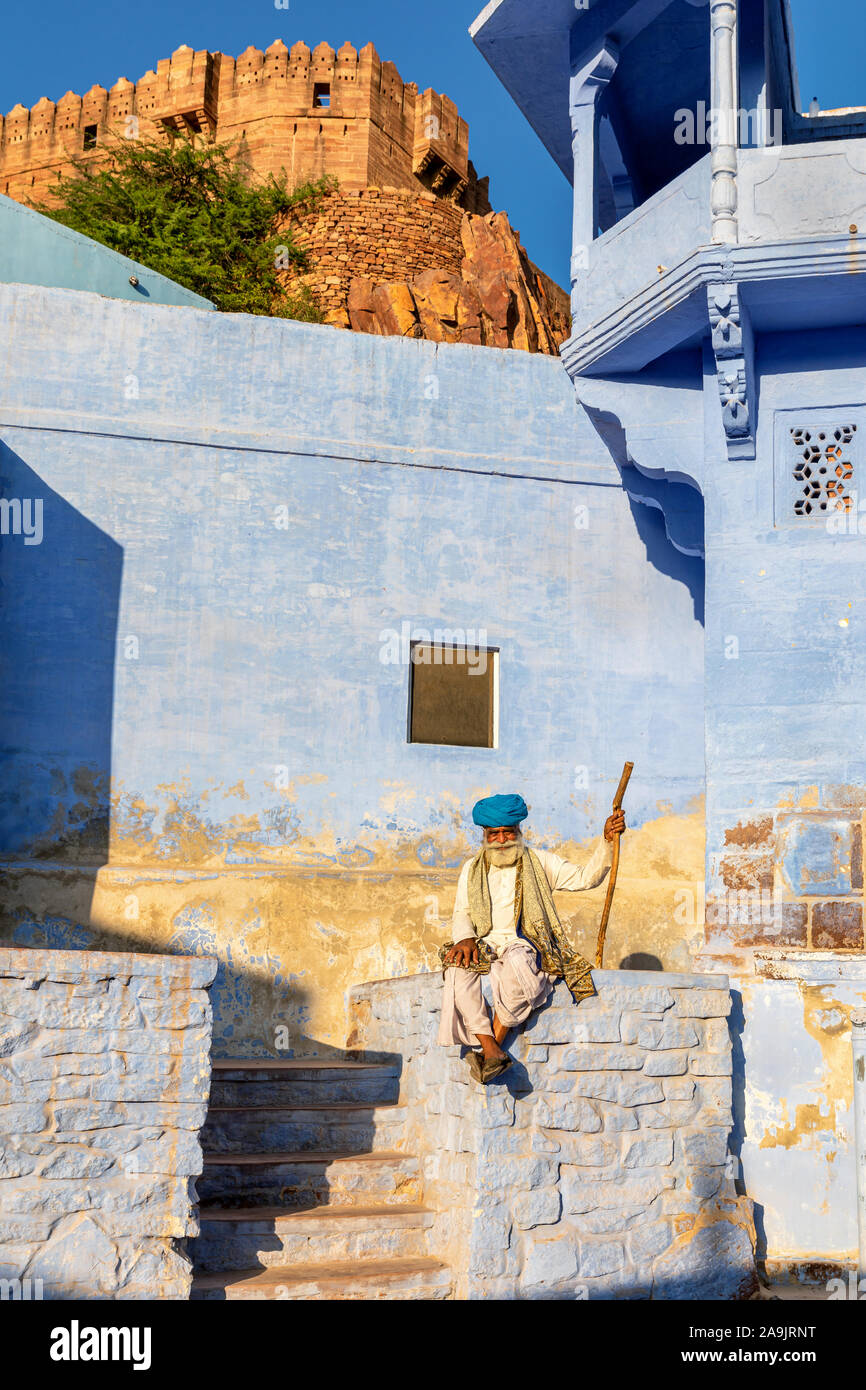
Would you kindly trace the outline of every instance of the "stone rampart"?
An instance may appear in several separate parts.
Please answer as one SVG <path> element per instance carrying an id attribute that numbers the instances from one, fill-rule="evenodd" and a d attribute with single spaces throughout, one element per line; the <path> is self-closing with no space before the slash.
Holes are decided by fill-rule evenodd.
<path id="1" fill-rule="evenodd" d="M 283 225 L 309 256 L 304 272 L 288 271 L 281 277 L 290 295 L 307 285 L 330 324 L 369 333 L 518 349 L 555 355 L 570 331 L 569 296 L 531 262 L 504 212 L 479 216 L 431 193 L 412 193 L 388 186 L 351 192 L 335 191 L 310 206 L 294 209 Z"/>
<path id="2" fill-rule="evenodd" d="M 6 1297 L 57 1299 L 188 1299 L 192 1267 L 179 1242 L 198 1232 L 194 1180 L 203 1165 L 198 1133 L 204 1123 L 210 1082 L 211 1007 L 207 991 L 218 967 L 215 959 L 132 954 L 0 947 L 0 1275 Z"/>
<path id="3" fill-rule="evenodd" d="M 370 42 L 358 52 L 349 42 L 336 51 L 325 42 L 311 49 L 300 40 L 290 48 L 279 38 L 264 51 L 250 46 L 239 57 L 181 46 L 135 82 L 121 76 L 108 90 L 96 83 L 82 96 L 69 91 L 56 102 L 43 96 L 31 109 L 19 103 L 0 119 L 0 192 L 18 200 L 44 199 L 51 203 L 56 178 L 71 176 L 76 159 L 101 168 L 117 139 L 152 138 L 158 131 L 177 132 L 228 145 L 258 178 L 285 172 L 292 186 L 331 173 L 344 189 L 384 183 L 418 191 L 425 189 L 481 214 L 490 210 L 487 179 L 479 180 L 468 156 L 469 130 L 452 99 L 429 88 L 420 94 L 416 83 L 404 83 L 394 63 L 382 60 Z"/>
<path id="4" fill-rule="evenodd" d="M 726 976 L 595 970 L 596 997 L 575 1006 L 563 983 L 509 1049 L 517 1064 L 498 1082 L 482 1088 L 472 1081 L 459 1047 L 440 1047 L 435 1043 L 443 978 L 437 973 L 366 984 L 350 991 L 351 1046 L 367 1059 L 395 1052 L 403 1057 L 400 1103 L 408 1108 L 407 1147 L 422 1160 L 425 1202 L 438 1211 L 431 1248 L 454 1270 L 456 1298 L 574 1299 L 579 1298 L 734 1299 L 751 1297 L 757 1289 L 751 1201 L 735 1192 L 735 1161 L 727 1152 L 732 1120 L 732 1047 L 727 1021 L 731 1000 Z"/>

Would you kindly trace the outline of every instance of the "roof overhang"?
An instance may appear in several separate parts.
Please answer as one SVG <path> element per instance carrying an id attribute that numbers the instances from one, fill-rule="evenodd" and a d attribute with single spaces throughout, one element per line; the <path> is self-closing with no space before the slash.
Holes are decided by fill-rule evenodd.
<path id="1" fill-rule="evenodd" d="M 574 0 L 491 0 L 468 30 L 478 49 L 516 103 L 566 177 L 572 180 L 571 131 L 569 111 L 569 85 L 572 63 L 609 35 L 623 48 L 671 5 L 683 0 L 598 0 L 586 9 Z M 700 7 L 707 0 L 688 0 L 688 4 Z"/>
<path id="2" fill-rule="evenodd" d="M 849 237 L 819 237 L 737 245 L 701 246 L 647 289 L 633 296 L 603 318 L 585 327 L 561 346 L 560 353 L 571 377 L 636 373 L 667 353 L 699 345 L 710 334 L 706 296 L 709 286 L 735 281 L 758 334 L 861 326 L 866 320 L 866 234 L 853 234 Z"/>

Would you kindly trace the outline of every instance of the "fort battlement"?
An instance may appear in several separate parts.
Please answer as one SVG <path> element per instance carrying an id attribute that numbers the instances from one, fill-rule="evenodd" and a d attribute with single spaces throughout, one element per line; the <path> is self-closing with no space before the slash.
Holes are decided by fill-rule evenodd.
<path id="1" fill-rule="evenodd" d="M 336 51 L 324 42 L 311 51 L 302 41 L 289 48 L 278 39 L 264 51 L 251 47 L 236 58 L 183 45 L 134 83 L 122 76 L 109 90 L 95 84 L 83 97 L 69 91 L 55 103 L 44 96 L 31 109 L 19 104 L 0 120 L 0 192 L 22 201 L 51 198 L 52 184 L 72 171 L 74 158 L 102 162 L 114 139 L 152 136 L 158 129 L 190 132 L 197 138 L 226 143 L 245 159 L 253 173 L 263 176 L 285 170 L 292 185 L 332 173 L 347 192 L 377 185 L 431 191 L 473 211 L 488 212 L 486 180 L 478 181 L 468 156 L 468 127 L 449 98 L 430 89 L 419 94 L 415 83 L 404 83 L 394 63 L 382 60 L 371 43 L 359 52 L 348 42 Z"/>

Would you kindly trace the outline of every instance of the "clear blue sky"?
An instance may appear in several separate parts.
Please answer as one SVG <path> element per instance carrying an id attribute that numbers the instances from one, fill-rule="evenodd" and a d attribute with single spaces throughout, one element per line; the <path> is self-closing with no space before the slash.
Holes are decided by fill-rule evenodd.
<path id="1" fill-rule="evenodd" d="M 567 282 L 570 228 L 570 191 L 563 177 L 474 48 L 466 30 L 484 0 L 326 0 L 290 0 L 289 10 L 274 9 L 273 0 L 154 0 L 135 6 L 112 0 L 43 0 L 39 3 L 8 5 L 3 16 L 4 42 L 0 63 L 0 109 L 5 113 L 18 102 L 31 106 L 44 95 L 56 100 L 69 89 L 81 93 L 97 82 L 108 88 L 122 75 L 133 81 L 183 43 L 237 55 L 251 44 L 264 49 L 279 36 L 290 46 L 300 38 L 312 47 L 324 39 L 336 48 L 348 39 L 358 48 L 372 40 L 383 58 L 394 60 L 404 79 L 448 93 L 470 126 L 470 154 L 480 175 L 490 174 L 492 206 L 506 209 L 533 259 L 563 284 Z M 866 105 L 866 0 L 792 0 L 803 103 L 817 96 L 822 106 Z"/>

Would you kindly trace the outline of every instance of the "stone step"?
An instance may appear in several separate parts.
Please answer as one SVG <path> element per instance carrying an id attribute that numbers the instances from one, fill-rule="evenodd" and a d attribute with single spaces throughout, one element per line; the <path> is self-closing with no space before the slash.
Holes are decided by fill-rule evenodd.
<path id="1" fill-rule="evenodd" d="M 200 1205 L 241 1206 L 277 1206 L 293 1208 L 307 1208 L 323 1204 L 338 1205 L 418 1204 L 421 1182 L 418 1160 L 415 1156 L 395 1151 L 381 1151 L 359 1154 L 309 1150 L 296 1152 L 205 1154 L 202 1175 L 195 1180 Z"/>
<path id="2" fill-rule="evenodd" d="M 449 1297 L 452 1277 L 447 1266 L 433 1257 L 414 1257 L 403 1259 L 385 1259 L 356 1262 L 316 1262 L 303 1265 L 275 1266 L 263 1270 L 231 1271 L 204 1273 L 194 1278 L 191 1297 L 195 1301 L 214 1300 L 227 1301 L 276 1299 L 363 1300 L 443 1300 Z"/>
<path id="3" fill-rule="evenodd" d="M 212 1058 L 212 1072 L 226 1075 L 241 1072 L 255 1076 L 267 1072 L 318 1072 L 338 1070 L 359 1074 L 372 1070 L 384 1070 L 399 1074 L 400 1059 L 396 1057 L 388 1061 L 361 1061 L 351 1057 L 341 1058 Z"/>
<path id="4" fill-rule="evenodd" d="M 427 1254 L 427 1232 L 436 1214 L 422 1205 L 387 1206 L 324 1206 L 306 1211 L 288 1211 L 281 1207 L 263 1208 L 205 1209 L 201 1215 L 200 1234 L 191 1244 L 190 1250 L 197 1272 L 248 1271 L 253 1268 L 339 1261 L 416 1257 Z"/>
<path id="5" fill-rule="evenodd" d="M 333 1104 L 312 1104 L 304 1106 L 265 1105 L 211 1106 L 201 1136 L 204 1153 L 251 1153 L 312 1150 L 367 1153 L 376 1149 L 397 1150 L 403 1147 L 406 1116 L 405 1108 L 393 1104 L 381 1106 L 337 1102 Z"/>
<path id="6" fill-rule="evenodd" d="M 399 1089 L 399 1061 L 374 1063 L 308 1059 L 285 1060 L 267 1059 L 216 1059 L 212 1065 L 210 1101 L 213 1106 L 238 1105 L 289 1105 L 344 1103 L 389 1104 L 397 1101 Z"/>

